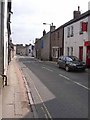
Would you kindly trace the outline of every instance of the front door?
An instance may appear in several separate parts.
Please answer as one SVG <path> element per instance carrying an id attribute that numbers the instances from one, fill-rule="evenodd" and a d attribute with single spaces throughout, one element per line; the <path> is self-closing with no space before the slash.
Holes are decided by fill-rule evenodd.
<path id="1" fill-rule="evenodd" d="M 86 64 L 89 68 L 90 66 L 90 46 L 87 46 L 86 57 Z"/>
<path id="2" fill-rule="evenodd" d="M 79 58 L 82 62 L 83 58 L 83 46 L 80 46 L 79 49 Z"/>

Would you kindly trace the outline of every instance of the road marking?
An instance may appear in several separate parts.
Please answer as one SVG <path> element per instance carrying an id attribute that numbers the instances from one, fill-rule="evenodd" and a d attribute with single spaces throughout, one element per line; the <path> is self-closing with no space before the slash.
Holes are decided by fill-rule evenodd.
<path id="1" fill-rule="evenodd" d="M 61 74 L 58 75 L 70 81 L 71 80 L 67 77 Z"/>
<path id="2" fill-rule="evenodd" d="M 45 113 L 45 118 L 48 120 L 48 118 L 46 114 Z"/>
<path id="3" fill-rule="evenodd" d="M 41 97 L 33 81 L 32 82 L 37 93 L 43 105 L 44 109 L 45 109 L 48 116 L 51 120 L 53 120 L 47 108 L 44 103 L 44 102 Z"/>
<path id="4" fill-rule="evenodd" d="M 90 88 L 87 87 L 75 81 L 74 81 L 67 77 L 61 74 L 58 75 L 60 76 L 71 82 L 72 82 L 88 90 L 90 90 Z"/>
<path id="5" fill-rule="evenodd" d="M 46 67 L 42 67 L 42 68 L 47 70 L 51 72 L 52 72 L 54 71 Z"/>
<path id="6" fill-rule="evenodd" d="M 48 117 L 46 113 L 45 112 L 44 108 L 42 106 L 41 109 L 42 109 L 46 119 L 48 119 Z"/>
<path id="7" fill-rule="evenodd" d="M 87 87 L 79 83 L 74 81 L 74 83 L 75 83 L 80 86 L 88 90 L 90 90 L 90 88 Z"/>
<path id="8" fill-rule="evenodd" d="M 47 109 L 47 108 L 44 103 L 36 87 L 35 88 L 35 84 L 34 87 L 42 103 L 50 119 L 52 119 L 52 118 L 48 110 Z"/>

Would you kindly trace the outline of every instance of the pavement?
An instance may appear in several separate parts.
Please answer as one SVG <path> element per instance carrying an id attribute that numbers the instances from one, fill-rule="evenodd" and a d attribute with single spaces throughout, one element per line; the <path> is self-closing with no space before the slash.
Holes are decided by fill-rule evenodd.
<path id="1" fill-rule="evenodd" d="M 13 58 L 13 59 L 10 63 L 8 67 L 7 76 L 7 86 L 2 87 L 0 84 L 1 88 L 0 86 L 0 120 L 3 118 L 34 118 L 34 115 L 31 107 L 30 102 L 28 98 L 27 90 L 24 79 L 23 80 L 23 75 L 20 69 L 20 67 L 16 59 L 17 58 Z"/>

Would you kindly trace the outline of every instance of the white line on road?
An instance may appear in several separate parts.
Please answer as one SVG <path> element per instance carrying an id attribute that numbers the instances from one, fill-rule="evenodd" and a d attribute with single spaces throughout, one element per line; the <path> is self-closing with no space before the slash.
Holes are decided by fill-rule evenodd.
<path id="1" fill-rule="evenodd" d="M 72 82 L 88 90 L 90 90 L 90 88 L 87 87 L 75 81 L 74 81 L 67 77 L 61 74 L 58 75 L 60 76 L 71 82 Z"/>
<path id="2" fill-rule="evenodd" d="M 51 72 L 52 72 L 54 71 L 46 67 L 42 67 L 42 68 L 47 70 Z"/>
<path id="3" fill-rule="evenodd" d="M 45 109 L 48 116 L 51 120 L 53 120 L 52 117 L 49 112 L 45 104 L 44 105 L 44 101 L 43 101 L 41 96 L 38 91 L 33 81 L 30 81 L 33 83 L 34 87 L 34 88 L 36 91 L 43 105 L 44 109 Z"/>
<path id="4" fill-rule="evenodd" d="M 88 90 L 90 90 L 90 88 L 87 87 L 79 83 L 74 81 L 74 83 Z"/>
<path id="5" fill-rule="evenodd" d="M 61 74 L 58 75 L 70 81 L 71 80 L 67 77 Z"/>

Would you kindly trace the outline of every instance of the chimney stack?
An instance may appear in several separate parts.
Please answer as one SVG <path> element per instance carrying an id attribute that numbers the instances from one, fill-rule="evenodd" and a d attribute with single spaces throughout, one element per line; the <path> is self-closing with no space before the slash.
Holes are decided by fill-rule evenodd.
<path id="1" fill-rule="evenodd" d="M 51 32 L 53 32 L 55 30 L 56 26 L 53 25 L 53 22 L 50 27 Z"/>
<path id="2" fill-rule="evenodd" d="M 78 6 L 78 11 L 74 11 L 73 13 L 73 17 L 74 19 L 78 18 L 81 14 L 80 10 L 80 6 Z"/>
<path id="3" fill-rule="evenodd" d="M 44 29 L 43 34 L 43 36 L 46 35 L 46 31 Z"/>

